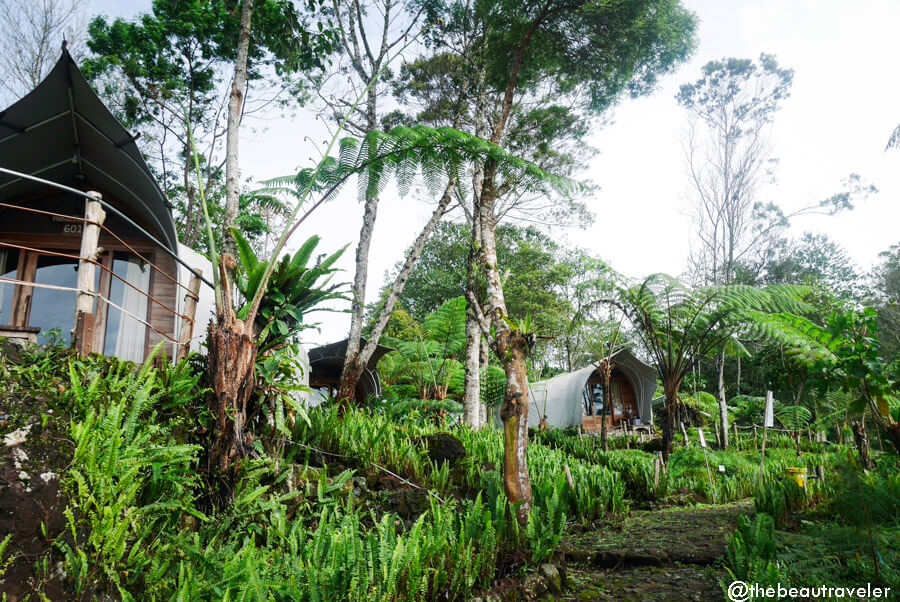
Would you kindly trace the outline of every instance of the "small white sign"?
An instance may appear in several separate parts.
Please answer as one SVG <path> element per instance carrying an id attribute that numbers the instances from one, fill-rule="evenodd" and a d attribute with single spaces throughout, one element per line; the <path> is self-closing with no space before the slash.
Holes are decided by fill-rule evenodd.
<path id="1" fill-rule="evenodd" d="M 773 405 L 773 395 L 772 391 L 766 391 L 766 397 L 764 415 L 764 428 L 774 428 Z"/>
<path id="2" fill-rule="evenodd" d="M 720 465 L 722 464 L 718 465 L 718 471 L 721 473 L 725 473 L 726 469 L 725 465 Z"/>
<path id="3" fill-rule="evenodd" d="M 704 432 L 702 428 L 698 428 L 699 439 L 701 448 L 706 448 L 707 446 L 705 439 Z"/>

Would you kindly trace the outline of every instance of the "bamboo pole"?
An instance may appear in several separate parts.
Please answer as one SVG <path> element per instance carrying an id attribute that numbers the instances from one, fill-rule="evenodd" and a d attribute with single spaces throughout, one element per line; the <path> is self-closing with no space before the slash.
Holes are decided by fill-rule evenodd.
<path id="1" fill-rule="evenodd" d="M 198 270 L 198 274 L 192 274 L 189 282 L 188 291 L 185 295 L 185 304 L 179 336 L 180 343 L 176 355 L 176 363 L 182 361 L 187 357 L 189 353 L 195 325 L 195 318 L 201 281 L 199 276 L 203 273 Z"/>
<path id="2" fill-rule="evenodd" d="M 86 194 L 93 198 L 85 200 L 85 220 L 82 233 L 79 264 L 77 270 L 77 288 L 74 327 L 72 333 L 73 345 L 78 353 L 85 355 L 91 353 L 92 349 L 94 324 L 94 300 L 93 289 L 95 277 L 95 267 L 94 262 L 102 251 L 98 246 L 100 226 L 107 216 L 100 203 L 101 193 L 94 191 L 90 191 Z"/>

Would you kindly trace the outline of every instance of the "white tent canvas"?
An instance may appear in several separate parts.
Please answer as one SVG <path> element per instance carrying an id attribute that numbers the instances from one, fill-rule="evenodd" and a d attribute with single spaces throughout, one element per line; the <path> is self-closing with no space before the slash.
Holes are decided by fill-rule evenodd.
<path id="1" fill-rule="evenodd" d="M 574 371 L 558 375 L 546 380 L 536 382 L 530 385 L 530 403 L 528 417 L 529 426 L 537 427 L 542 416 L 546 416 L 548 425 L 560 428 L 570 428 L 580 426 L 585 413 L 584 392 L 589 380 L 598 367 L 596 363 Z M 652 422 L 651 400 L 656 389 L 656 370 L 644 363 L 627 350 L 622 350 L 613 357 L 612 362 L 615 370 L 626 378 L 634 393 L 637 410 L 637 417 L 644 425 Z M 498 407 L 495 412 L 495 421 L 501 425 Z"/>

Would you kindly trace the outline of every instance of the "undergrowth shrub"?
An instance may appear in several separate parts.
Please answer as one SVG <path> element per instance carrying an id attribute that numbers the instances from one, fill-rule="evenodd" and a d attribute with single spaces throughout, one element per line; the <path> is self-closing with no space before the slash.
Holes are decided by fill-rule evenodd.
<path id="1" fill-rule="evenodd" d="M 732 581 L 741 581 L 758 584 L 764 587 L 777 584 L 779 580 L 779 571 L 775 562 L 776 553 L 775 532 L 775 524 L 771 516 L 759 512 L 753 519 L 743 515 L 739 517 L 736 531 L 726 538 L 727 544 L 723 563 Z"/>

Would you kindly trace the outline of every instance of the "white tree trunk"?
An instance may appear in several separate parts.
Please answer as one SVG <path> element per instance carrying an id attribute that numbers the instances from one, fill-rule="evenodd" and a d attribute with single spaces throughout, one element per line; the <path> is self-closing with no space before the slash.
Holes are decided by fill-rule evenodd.
<path id="1" fill-rule="evenodd" d="M 475 428 L 479 428 L 484 425 L 481 409 L 480 388 L 480 354 L 481 332 L 478 321 L 471 308 L 467 308 L 466 327 L 466 341 L 465 372 L 463 404 L 464 410 L 463 417 L 465 424 Z"/>
<path id="2" fill-rule="evenodd" d="M 371 334 L 368 339 L 366 345 L 360 350 L 359 361 L 362 366 L 367 365 L 373 354 L 395 306 L 404 289 L 406 283 L 420 256 L 429 237 L 444 214 L 452 199 L 452 193 L 456 186 L 456 179 L 451 179 L 446 186 L 444 194 L 407 254 L 404 264 L 394 280 L 389 294 L 380 310 Z"/>
<path id="3" fill-rule="evenodd" d="M 239 208 L 240 188 L 239 157 L 239 132 L 248 78 L 247 68 L 253 0 L 243 0 L 241 11 L 240 29 L 237 53 L 228 107 L 226 148 L 225 218 L 224 218 L 226 249 L 234 254 L 235 246 L 230 229 L 235 227 Z"/>
<path id="4" fill-rule="evenodd" d="M 725 354 L 723 350 L 718 357 L 718 397 L 720 416 L 720 438 L 719 443 L 720 449 L 727 449 L 729 444 L 729 438 L 728 429 L 729 423 L 728 418 L 724 376 Z"/>

